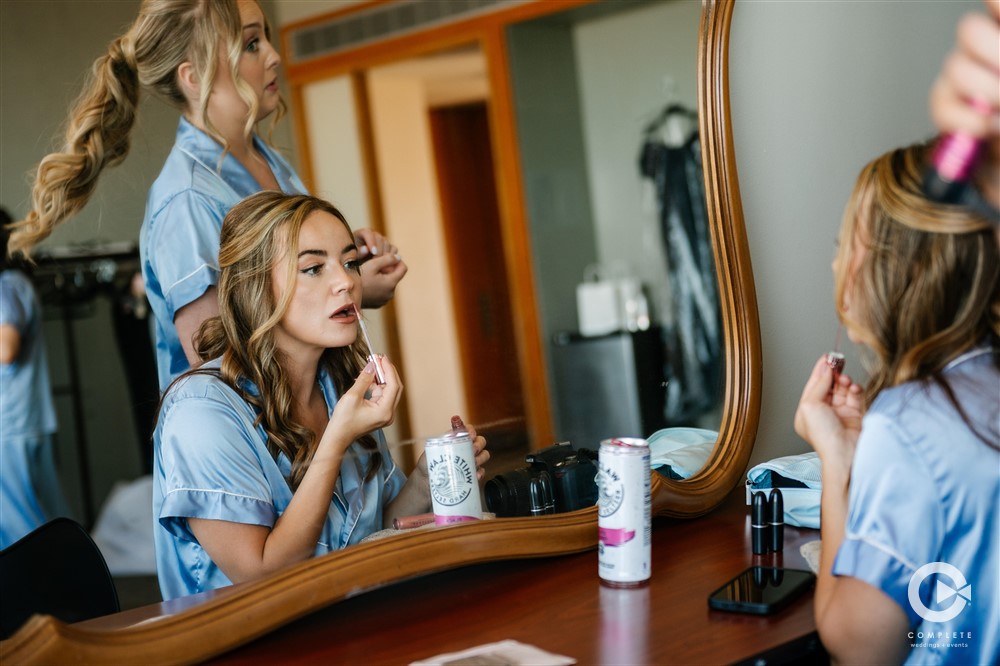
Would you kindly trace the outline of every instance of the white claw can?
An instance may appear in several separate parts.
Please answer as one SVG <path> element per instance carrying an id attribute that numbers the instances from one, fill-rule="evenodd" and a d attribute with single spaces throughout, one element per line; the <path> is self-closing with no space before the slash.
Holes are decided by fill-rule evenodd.
<path id="1" fill-rule="evenodd" d="M 650 453 L 646 440 L 635 438 L 614 438 L 600 442 L 597 481 L 598 488 L 599 574 L 602 582 L 613 587 L 634 587 L 647 583 L 651 574 L 651 520 Z"/>
<path id="2" fill-rule="evenodd" d="M 435 523 L 439 525 L 465 521 L 478 520 L 482 518 L 482 501 L 478 480 L 472 439 L 468 433 L 452 431 L 442 436 L 425 440 L 425 451 Z"/>

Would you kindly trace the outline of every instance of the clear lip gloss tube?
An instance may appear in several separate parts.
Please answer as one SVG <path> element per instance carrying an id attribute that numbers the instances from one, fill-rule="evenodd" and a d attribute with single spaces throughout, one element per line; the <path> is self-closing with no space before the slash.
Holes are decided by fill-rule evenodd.
<path id="1" fill-rule="evenodd" d="M 386 383 L 385 376 L 378 359 L 376 355 L 359 308 L 355 303 L 354 308 L 361 333 L 368 348 L 369 352 L 368 360 L 373 364 L 375 372 L 376 382 L 379 385 L 383 385 Z"/>

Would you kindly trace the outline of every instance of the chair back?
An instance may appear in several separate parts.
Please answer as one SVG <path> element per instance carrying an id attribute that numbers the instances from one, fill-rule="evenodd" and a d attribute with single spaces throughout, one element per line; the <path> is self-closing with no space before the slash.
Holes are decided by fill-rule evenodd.
<path id="1" fill-rule="evenodd" d="M 34 614 L 48 614 L 68 624 L 120 611 L 114 582 L 103 556 L 95 543 L 81 525 L 68 518 L 57 518 L 46 523 L 0 552 L 0 638 L 5 639 L 14 633 Z"/>

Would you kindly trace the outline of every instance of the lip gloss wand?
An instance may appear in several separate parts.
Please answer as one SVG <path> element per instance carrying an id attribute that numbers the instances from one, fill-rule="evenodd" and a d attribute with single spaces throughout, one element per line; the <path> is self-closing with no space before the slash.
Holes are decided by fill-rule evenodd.
<path id="1" fill-rule="evenodd" d="M 376 355 L 364 321 L 361 315 L 360 309 L 354 303 L 354 308 L 361 333 L 369 351 L 368 359 L 374 366 L 376 382 L 379 385 L 384 385 L 386 382 L 384 374 Z"/>

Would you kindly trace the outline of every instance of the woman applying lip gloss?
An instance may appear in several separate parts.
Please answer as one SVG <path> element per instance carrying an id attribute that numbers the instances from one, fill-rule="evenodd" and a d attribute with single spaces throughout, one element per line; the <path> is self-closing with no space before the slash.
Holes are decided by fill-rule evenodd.
<path id="1" fill-rule="evenodd" d="M 154 537 L 161 590 L 165 599 L 258 578 L 291 564 L 356 543 L 373 532 L 391 525 L 393 518 L 428 511 L 431 506 L 425 461 L 421 458 L 409 479 L 395 466 L 380 429 L 391 423 L 402 389 L 396 369 L 385 357 L 378 358 L 386 383 L 378 385 L 367 347 L 359 335 L 355 305 L 360 299 L 359 253 L 347 222 L 334 206 L 312 197 L 263 191 L 236 205 L 224 219 L 220 247 L 219 316 L 205 321 L 194 342 L 205 363 L 177 379 L 164 395 L 154 436 Z M 489 460 L 484 439 L 474 434 L 478 466 Z"/>
<path id="2" fill-rule="evenodd" d="M 995 225 L 975 209 L 929 201 L 923 191 L 923 174 L 930 148 L 927 144 L 897 149 L 872 160 L 860 173 L 844 215 L 834 268 L 837 312 L 850 339 L 865 348 L 869 377 L 864 387 L 842 372 L 837 377 L 825 356 L 817 361 L 804 388 L 794 419 L 795 430 L 816 450 L 822 463 L 822 549 L 815 596 L 815 617 L 819 635 L 834 663 L 995 664 L 1000 658 L 1000 603 L 993 591 L 1000 587 L 1000 407 L 1000 256 Z M 942 584 L 955 594 L 940 594 Z"/>
<path id="3" fill-rule="evenodd" d="M 933 199 L 925 174 L 931 152 L 929 146 L 914 146 L 889 152 L 868 164 L 859 176 L 845 214 L 835 268 L 837 310 L 850 339 L 868 349 L 870 377 L 864 388 L 845 374 L 836 375 L 824 359 L 816 362 L 795 414 L 795 430 L 815 448 L 822 462 L 822 550 L 815 599 L 815 615 L 818 632 L 834 663 L 1000 664 L 1000 504 L 1000 228 L 988 207 L 1000 207 L 1000 0 L 985 0 L 986 13 L 971 13 L 960 20 L 956 44 L 942 67 L 930 95 L 931 114 L 938 131 L 981 141 L 981 154 L 969 181 L 986 205 L 951 204 Z"/>

